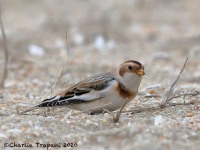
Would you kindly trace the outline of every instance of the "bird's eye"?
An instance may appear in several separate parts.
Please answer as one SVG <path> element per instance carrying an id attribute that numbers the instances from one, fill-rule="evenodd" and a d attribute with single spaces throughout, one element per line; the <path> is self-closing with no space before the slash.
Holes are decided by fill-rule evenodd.
<path id="1" fill-rule="evenodd" d="M 128 66 L 128 69 L 131 70 L 132 70 L 132 66 Z"/>

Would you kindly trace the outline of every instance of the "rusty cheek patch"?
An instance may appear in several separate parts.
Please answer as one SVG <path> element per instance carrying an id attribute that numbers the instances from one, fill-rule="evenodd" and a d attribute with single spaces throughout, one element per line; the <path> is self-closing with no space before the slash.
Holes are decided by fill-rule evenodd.
<path id="1" fill-rule="evenodd" d="M 121 67 L 119 70 L 119 74 L 122 78 L 123 77 L 126 71 L 125 68 Z"/>
<path id="2" fill-rule="evenodd" d="M 119 93 L 121 97 L 122 95 L 123 99 L 131 99 L 135 97 L 136 96 L 136 92 L 132 92 L 127 90 L 122 87 L 122 85 L 118 84 L 117 89 L 117 90 Z"/>

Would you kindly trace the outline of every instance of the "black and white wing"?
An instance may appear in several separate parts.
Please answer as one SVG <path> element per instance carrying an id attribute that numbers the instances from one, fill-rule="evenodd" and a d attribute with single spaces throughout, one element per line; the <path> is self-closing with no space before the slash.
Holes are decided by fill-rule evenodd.
<path id="1" fill-rule="evenodd" d="M 21 114 L 43 107 L 51 107 L 60 106 L 71 105 L 89 102 L 95 100 L 103 98 L 106 94 L 104 91 L 110 86 L 112 85 L 112 83 L 116 81 L 116 79 L 113 74 L 109 73 L 105 73 L 101 74 L 98 74 L 85 79 L 73 86 L 67 90 L 51 98 L 43 100 L 39 105 L 32 107 L 22 112 L 21 113 Z"/>
<path id="2" fill-rule="evenodd" d="M 99 99 L 103 98 L 105 95 L 106 94 L 102 92 L 103 90 L 110 86 L 113 81 L 116 80 L 112 73 L 105 73 L 103 74 L 98 74 L 91 77 L 87 78 L 60 94 L 51 98 L 47 99 L 46 99 L 40 104 L 36 107 L 50 107 L 59 106 L 70 105 L 88 102 Z"/>

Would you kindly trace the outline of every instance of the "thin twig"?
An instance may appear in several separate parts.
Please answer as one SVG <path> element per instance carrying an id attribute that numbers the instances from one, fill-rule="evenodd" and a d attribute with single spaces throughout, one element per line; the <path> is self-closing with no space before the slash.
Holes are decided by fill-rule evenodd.
<path id="1" fill-rule="evenodd" d="M 148 98 L 152 98 L 153 96 L 153 98 L 157 97 L 161 98 L 163 96 L 155 94 L 153 95 L 147 95 L 143 97 Z"/>
<path id="2" fill-rule="evenodd" d="M 53 86 L 51 89 L 50 99 L 52 96 L 52 94 L 54 90 L 57 83 L 58 79 L 60 76 L 63 69 L 63 66 L 62 66 L 58 74 Z"/>
<path id="3" fill-rule="evenodd" d="M 186 97 L 184 96 L 190 96 L 188 95 L 193 96 L 200 95 L 200 93 L 196 91 L 195 92 L 187 93 L 177 95 L 169 98 L 168 101 L 168 102 L 175 98 L 177 98 L 182 96 Z"/>
<path id="4" fill-rule="evenodd" d="M 124 111 L 121 112 L 124 113 L 133 113 L 131 114 L 140 113 L 146 111 L 156 110 L 161 109 L 159 106 L 153 106 L 151 107 L 137 107 L 132 110 Z"/>
<path id="5" fill-rule="evenodd" d="M 171 101 L 170 97 L 174 91 L 175 87 L 175 86 L 180 78 L 182 73 L 183 73 L 184 70 L 186 66 L 188 59 L 189 58 L 187 58 L 179 74 L 176 79 L 171 86 L 171 87 L 168 92 L 167 92 L 163 98 L 162 103 L 160 106 L 162 108 L 164 108 L 166 104 L 170 101 Z"/>
<path id="6" fill-rule="evenodd" d="M 161 109 L 163 109 L 159 107 L 161 106 L 154 106 L 150 107 L 137 107 L 132 110 L 124 111 L 121 112 L 124 113 L 129 113 L 134 114 L 148 111 L 152 111 Z M 200 100 L 199 102 L 191 101 L 192 102 L 182 103 L 170 103 L 172 102 L 167 103 L 166 107 L 176 106 L 179 105 L 179 106 L 182 105 L 190 105 L 200 103 Z"/>
<path id="7" fill-rule="evenodd" d="M 68 32 L 66 30 L 66 42 L 67 56 L 67 61 L 68 63 L 70 52 L 68 40 Z M 63 86 L 61 87 L 65 87 L 66 81 L 64 78 Z"/>
<path id="8" fill-rule="evenodd" d="M 170 101 L 175 98 L 180 98 L 178 97 L 184 96 L 185 97 L 191 95 L 189 96 L 193 96 L 200 95 L 200 92 L 196 91 L 194 92 L 188 93 L 188 90 L 186 93 L 180 94 L 169 98 L 168 100 Z M 160 98 L 163 96 L 159 95 L 148 95 L 144 97 L 146 98 L 159 97 Z M 183 99 L 184 99 L 184 98 L 183 97 Z"/>
<path id="9" fill-rule="evenodd" d="M 70 53 L 69 45 L 68 40 L 68 32 L 66 32 L 66 42 L 67 46 L 66 44 L 67 48 L 67 61 L 68 61 Z"/>
<path id="10" fill-rule="evenodd" d="M 3 38 L 3 45 L 4 49 L 5 57 L 4 69 L 1 82 L 0 85 L 1 89 L 2 88 L 5 86 L 5 82 L 7 77 L 8 71 L 8 53 L 7 40 L 3 24 L 2 18 L 1 15 L 2 17 L 1 9 L 0 7 L 0 22 L 1 30 Z"/>
<path id="11" fill-rule="evenodd" d="M 184 102 L 182 103 L 171 103 L 171 102 L 166 103 L 165 107 L 180 105 L 189 105 L 193 104 L 200 103 L 200 101 L 192 101 L 185 103 L 185 100 L 186 96 L 195 96 L 200 95 L 200 92 L 198 91 L 194 91 L 196 92 L 187 93 L 187 92 L 183 94 L 180 94 L 176 96 L 174 96 L 170 98 L 169 97 L 169 101 L 171 101 L 171 100 L 179 97 L 184 96 Z M 159 104 L 158 106 L 148 107 L 139 107 L 138 109 L 138 107 L 132 110 L 126 111 L 121 112 L 123 113 L 138 113 L 146 111 L 157 110 L 161 108 Z M 153 95 L 157 97 L 159 96 L 157 95 Z"/>
<path id="12" fill-rule="evenodd" d="M 67 38 L 67 34 L 66 32 L 66 36 L 67 50 L 67 58 L 65 63 L 65 60 L 57 76 L 53 85 L 51 89 L 50 98 L 51 98 L 56 85 L 59 78 L 63 70 L 65 64 L 68 60 L 69 56 L 68 41 Z M 28 111 L 33 110 L 31 109 L 28 110 L 21 113 L 22 114 L 23 114 Z M 49 109 L 50 109 L 50 108 L 49 107 Z"/>
<path id="13" fill-rule="evenodd" d="M 68 42 L 68 38 L 67 33 L 66 31 L 66 36 L 67 50 L 67 57 L 66 62 L 64 60 L 64 62 L 58 74 L 53 86 L 51 90 L 50 99 L 52 96 L 52 94 L 54 90 L 58 80 L 63 70 L 65 63 L 67 62 L 68 62 L 69 55 L 69 51 L 68 47 L 69 49 Z"/>
<path id="14" fill-rule="evenodd" d="M 183 98 L 184 103 L 185 103 L 186 95 L 189 91 L 190 90 L 187 90 L 184 95 Z"/>
<path id="15" fill-rule="evenodd" d="M 200 102 L 190 101 L 192 102 L 189 102 L 185 103 L 187 102 L 179 103 L 173 103 L 169 102 L 167 105 L 171 106 L 184 105 L 189 105 L 197 103 L 198 103 Z"/>

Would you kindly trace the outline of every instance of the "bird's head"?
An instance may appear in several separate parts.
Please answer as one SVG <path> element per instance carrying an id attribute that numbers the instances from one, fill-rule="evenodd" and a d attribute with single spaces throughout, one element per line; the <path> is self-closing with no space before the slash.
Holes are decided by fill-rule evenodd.
<path id="1" fill-rule="evenodd" d="M 117 75 L 119 80 L 125 87 L 126 88 L 133 91 L 136 90 L 138 90 L 139 85 L 141 81 L 142 77 L 145 73 L 144 71 L 144 67 L 140 62 L 132 60 L 128 60 L 130 61 L 127 61 L 121 64 L 117 70 Z"/>

